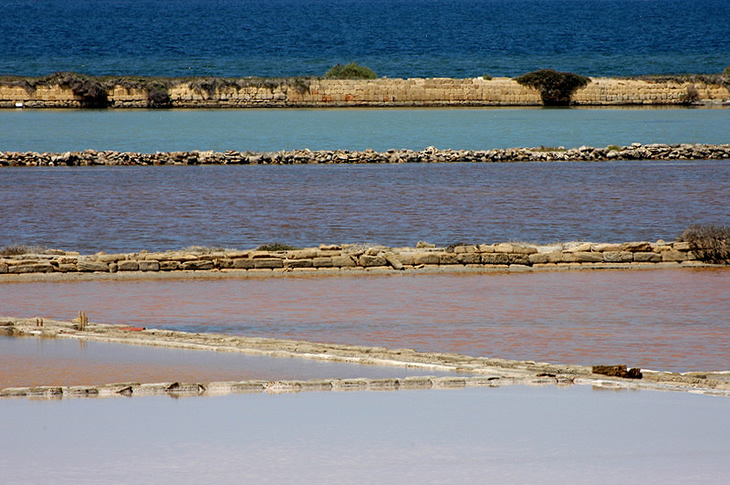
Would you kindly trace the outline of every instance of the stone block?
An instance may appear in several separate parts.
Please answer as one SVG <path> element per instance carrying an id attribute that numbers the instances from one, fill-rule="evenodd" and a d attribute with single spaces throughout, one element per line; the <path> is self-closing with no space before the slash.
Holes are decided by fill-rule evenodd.
<path id="1" fill-rule="evenodd" d="M 604 261 L 603 254 L 598 252 L 573 252 L 572 255 L 575 262 L 600 262 Z"/>
<path id="2" fill-rule="evenodd" d="M 638 252 L 647 252 L 651 251 L 651 243 L 644 241 L 639 242 L 628 242 L 621 244 L 621 251 Z"/>
<path id="3" fill-rule="evenodd" d="M 356 263 L 354 259 L 348 255 L 343 255 L 337 256 L 332 257 L 332 261 L 333 267 L 341 267 L 339 268 L 348 267 L 355 267 Z"/>
<path id="4" fill-rule="evenodd" d="M 652 252 L 634 252 L 633 257 L 635 262 L 659 262 L 663 259 L 660 254 Z"/>
<path id="5" fill-rule="evenodd" d="M 178 261 L 170 260 L 172 261 L 161 261 L 160 264 L 160 271 L 175 271 L 180 269 L 182 264 Z"/>
<path id="6" fill-rule="evenodd" d="M 529 260 L 531 264 L 544 264 L 549 262 L 548 254 L 546 253 L 535 253 L 529 255 Z"/>
<path id="7" fill-rule="evenodd" d="M 524 265 L 530 265 L 529 254 L 518 254 L 514 253 L 508 255 L 508 260 L 509 264 Z"/>
<path id="8" fill-rule="evenodd" d="M 633 262 L 633 253 L 626 251 L 607 251 L 602 253 L 603 255 L 603 259 L 605 262 L 620 263 Z"/>
<path id="9" fill-rule="evenodd" d="M 284 265 L 282 259 L 276 258 L 259 258 L 254 260 L 254 268 L 259 269 L 267 269 L 282 268 Z"/>
<path id="10" fill-rule="evenodd" d="M 247 258 L 236 258 L 238 259 L 233 259 L 233 263 L 232 268 L 239 269 L 253 269 L 255 266 L 254 260 Z"/>
<path id="11" fill-rule="evenodd" d="M 481 253 L 481 262 L 484 264 L 488 264 L 492 265 L 497 264 L 509 264 L 509 254 L 505 253 L 500 253 L 494 252 L 496 253 Z"/>
<path id="12" fill-rule="evenodd" d="M 312 259 L 319 256 L 319 250 L 314 248 L 309 248 L 305 249 L 288 251 L 286 255 L 287 259 Z"/>
<path id="13" fill-rule="evenodd" d="M 674 249 L 678 251 L 688 251 L 692 248 L 689 242 L 675 242 L 673 245 Z"/>
<path id="14" fill-rule="evenodd" d="M 424 252 L 422 253 L 415 253 L 413 259 L 415 265 L 422 265 L 420 264 L 429 265 L 436 265 L 440 264 L 440 254 L 437 252 Z"/>
<path id="15" fill-rule="evenodd" d="M 109 268 L 108 264 L 104 262 L 94 261 L 79 260 L 77 264 L 77 270 L 83 272 L 98 272 L 96 271 L 104 272 L 108 272 Z"/>
<path id="16" fill-rule="evenodd" d="M 304 268 L 313 266 L 313 259 L 285 259 L 284 262 L 284 267 L 291 268 Z"/>
<path id="17" fill-rule="evenodd" d="M 24 273 L 48 273 L 54 271 L 54 267 L 48 262 L 33 262 L 35 263 L 19 264 L 20 265 L 7 266 L 7 272 L 19 274 Z"/>
<path id="18" fill-rule="evenodd" d="M 666 251 L 661 251 L 661 257 L 662 261 L 669 262 L 679 262 L 687 260 L 687 253 L 683 251 L 673 250 Z"/>
<path id="19" fill-rule="evenodd" d="M 393 268 L 397 270 L 403 270 L 404 266 L 394 253 L 390 252 L 384 252 L 383 256 L 389 265 Z"/>
<path id="20" fill-rule="evenodd" d="M 159 271 L 160 267 L 160 263 L 159 261 L 149 260 L 145 260 L 143 261 L 139 261 L 138 263 L 140 272 L 141 271 Z"/>
<path id="21" fill-rule="evenodd" d="M 127 260 L 123 260 L 125 261 L 119 261 L 117 264 L 117 270 L 120 271 L 138 271 L 139 269 L 139 265 L 137 261 Z"/>
<path id="22" fill-rule="evenodd" d="M 454 253 L 442 253 L 440 256 L 439 260 L 439 264 L 444 265 L 449 265 L 458 264 L 458 257 L 461 255 Z"/>
<path id="23" fill-rule="evenodd" d="M 386 266 L 387 262 L 383 256 L 379 255 L 375 255 L 363 254 L 358 259 L 358 264 L 363 267 L 367 267 Z"/>
<path id="24" fill-rule="evenodd" d="M 462 254 L 458 254 L 458 263 L 463 264 L 480 264 L 482 255 L 478 253 L 464 253 Z"/>
<path id="25" fill-rule="evenodd" d="M 182 264 L 182 270 L 211 270 L 215 267 L 213 261 L 207 260 L 199 260 L 197 261 L 187 261 Z"/>
<path id="26" fill-rule="evenodd" d="M 312 260 L 312 265 L 319 268 L 322 267 L 333 267 L 333 261 L 331 257 L 317 257 Z"/>

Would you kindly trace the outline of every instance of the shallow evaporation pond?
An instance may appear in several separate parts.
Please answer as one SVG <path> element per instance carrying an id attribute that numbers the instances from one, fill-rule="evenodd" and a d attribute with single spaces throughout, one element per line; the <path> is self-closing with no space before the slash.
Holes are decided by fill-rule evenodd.
<path id="1" fill-rule="evenodd" d="M 504 483 L 631 483 L 725 483 L 730 475 L 730 419 L 730 399 L 684 393 L 593 389 L 587 386 L 555 387 L 510 386 L 494 388 L 376 392 L 316 392 L 271 395 L 263 393 L 191 398 L 147 397 L 100 399 L 65 399 L 57 401 L 0 400 L 0 432 L 7 445 L 0 456 L 4 484 L 45 483 L 82 485 L 107 482 L 137 484 L 142 476 L 149 483 L 286 483 L 290 482 L 340 484 L 398 483 L 403 484 L 452 483 Z"/>
<path id="2" fill-rule="evenodd" d="M 435 376 L 456 375 L 448 372 L 390 366 L 361 365 L 337 362 L 328 362 L 297 358 L 283 358 L 243 354 L 238 352 L 220 352 L 76 340 L 0 336 L 0 388 L 45 385 L 98 385 L 119 382 L 192 382 L 235 381 L 256 379 L 271 380 L 304 380 L 318 378 L 387 378 L 426 375 Z"/>
<path id="3" fill-rule="evenodd" d="M 20 317 L 39 316 L 68 321 L 83 309 L 92 322 L 320 342 L 401 348 L 523 360 L 586 365 L 621 363 L 646 369 L 684 371 L 730 370 L 730 322 L 726 316 L 730 303 L 730 271 L 726 269 L 667 269 L 659 270 L 605 270 L 520 273 L 401 275 L 363 275 L 312 277 L 112 280 L 12 283 L 0 285 L 0 307 L 4 314 Z"/>

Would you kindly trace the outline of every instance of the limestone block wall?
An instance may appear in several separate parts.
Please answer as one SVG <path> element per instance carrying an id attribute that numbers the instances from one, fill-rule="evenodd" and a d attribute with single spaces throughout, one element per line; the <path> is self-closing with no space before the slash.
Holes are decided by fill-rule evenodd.
<path id="1" fill-rule="evenodd" d="M 206 108 L 369 106 L 540 106 L 542 102 L 538 90 L 522 86 L 510 78 L 471 78 L 467 79 L 433 78 L 390 79 L 381 78 L 372 80 L 337 80 L 315 79 L 271 80 L 245 79 L 235 83 L 224 83 L 209 90 L 196 87 L 194 82 L 175 82 L 167 89 L 173 107 Z M 730 92 L 723 86 L 700 83 L 656 82 L 605 78 L 593 78 L 591 83 L 574 94 L 573 99 L 579 105 L 668 105 L 684 103 L 689 90 L 696 90 L 701 100 L 712 103 L 719 103 L 730 100 Z M 55 85 L 40 85 L 34 90 L 26 90 L 22 85 L 0 84 L 0 107 L 66 108 L 81 107 L 84 99 L 74 94 L 71 89 Z M 109 106 L 115 108 L 146 107 L 148 103 L 147 89 L 114 85 L 108 92 Z"/>
<path id="2" fill-rule="evenodd" d="M 28 254 L 0 257 L 0 281 L 3 275 L 30 273 L 62 273 L 99 272 L 103 273 L 201 271 L 234 271 L 254 273 L 276 273 L 364 271 L 452 271 L 502 269 L 558 268 L 631 268 L 662 265 L 677 266 L 695 266 L 705 264 L 698 259 L 702 249 L 694 248 L 687 242 L 642 242 L 598 244 L 590 243 L 545 247 L 510 243 L 467 245 L 440 249 L 425 244 L 415 248 L 364 247 L 348 245 L 334 245 L 285 251 L 252 250 L 234 251 L 183 251 L 82 255 L 72 252 L 51 250 L 43 254 Z"/>

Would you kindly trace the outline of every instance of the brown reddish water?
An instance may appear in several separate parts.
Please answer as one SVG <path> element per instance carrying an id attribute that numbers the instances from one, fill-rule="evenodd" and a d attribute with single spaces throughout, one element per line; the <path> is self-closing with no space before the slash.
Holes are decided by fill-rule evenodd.
<path id="1" fill-rule="evenodd" d="M 256 279 L 160 280 L 11 283 L 0 286 L 0 314 L 24 317 L 40 316 L 58 319 L 70 319 L 80 310 L 85 310 L 92 321 L 191 331 L 302 339 L 325 342 L 401 347 L 504 358 L 590 365 L 600 363 L 623 363 L 644 368 L 680 371 L 730 369 L 730 272 L 726 269 L 684 269 L 680 270 L 624 270 L 465 275 L 299 277 Z"/>

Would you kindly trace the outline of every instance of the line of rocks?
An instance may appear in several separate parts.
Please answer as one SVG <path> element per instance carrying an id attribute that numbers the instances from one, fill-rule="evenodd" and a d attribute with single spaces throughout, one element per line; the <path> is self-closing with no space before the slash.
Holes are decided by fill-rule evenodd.
<path id="1" fill-rule="evenodd" d="M 234 165 L 285 164 L 335 164 L 400 163 L 479 162 L 575 161 L 644 160 L 730 160 L 730 145 L 686 144 L 647 144 L 634 143 L 626 146 L 612 146 L 601 148 L 584 146 L 568 149 L 561 147 L 517 148 L 482 150 L 441 150 L 434 147 L 428 147 L 421 151 L 392 149 L 384 152 L 377 152 L 371 149 L 361 151 L 339 150 L 314 151 L 307 149 L 274 152 L 228 151 L 223 152 L 205 151 L 188 151 L 145 153 L 89 150 L 59 153 L 17 152 L 0 152 L 0 166 L 86 166 L 149 165 L 188 165 L 211 164 Z"/>
<path id="2" fill-rule="evenodd" d="M 126 327 L 122 325 L 90 323 L 81 329 L 78 322 L 0 317 L 0 332 L 12 336 L 35 336 L 45 338 L 69 338 L 107 342 L 151 345 L 214 351 L 239 352 L 277 357 L 312 359 L 359 364 L 410 367 L 457 372 L 464 375 L 439 377 L 417 376 L 398 378 L 331 378 L 304 380 L 255 380 L 196 383 L 173 382 L 153 383 L 130 382 L 83 386 L 41 386 L 11 387 L 0 390 L 0 398 L 26 397 L 33 399 L 57 399 L 69 397 L 98 397 L 164 395 L 174 396 L 211 395 L 254 392 L 283 393 L 310 391 L 346 391 L 416 389 L 450 389 L 479 386 L 526 385 L 567 385 L 580 384 L 604 387 L 692 391 L 724 396 L 730 396 L 730 381 L 725 373 L 719 372 L 681 374 L 666 372 L 644 371 L 643 375 L 627 376 L 602 372 L 602 369 L 625 368 L 625 366 L 580 366 L 521 361 L 447 353 L 418 352 L 412 349 L 400 349 L 265 338 Z"/>
<path id="3" fill-rule="evenodd" d="M 326 271 L 403 271 L 412 272 L 433 270 L 563 268 L 624 268 L 664 264 L 691 266 L 705 265 L 699 259 L 695 248 L 688 242 L 667 242 L 660 240 L 653 243 L 647 241 L 619 243 L 572 243 L 549 246 L 539 246 L 511 243 L 465 245 L 443 248 L 421 242 L 414 248 L 391 248 L 379 246 L 366 247 L 358 245 L 323 245 L 319 247 L 293 250 L 223 250 L 219 251 L 193 250 L 107 254 L 102 252 L 92 255 L 87 255 L 59 250 L 49 250 L 42 254 L 25 254 L 0 257 L 0 274 L 50 273 L 204 272 L 296 273 Z"/>

